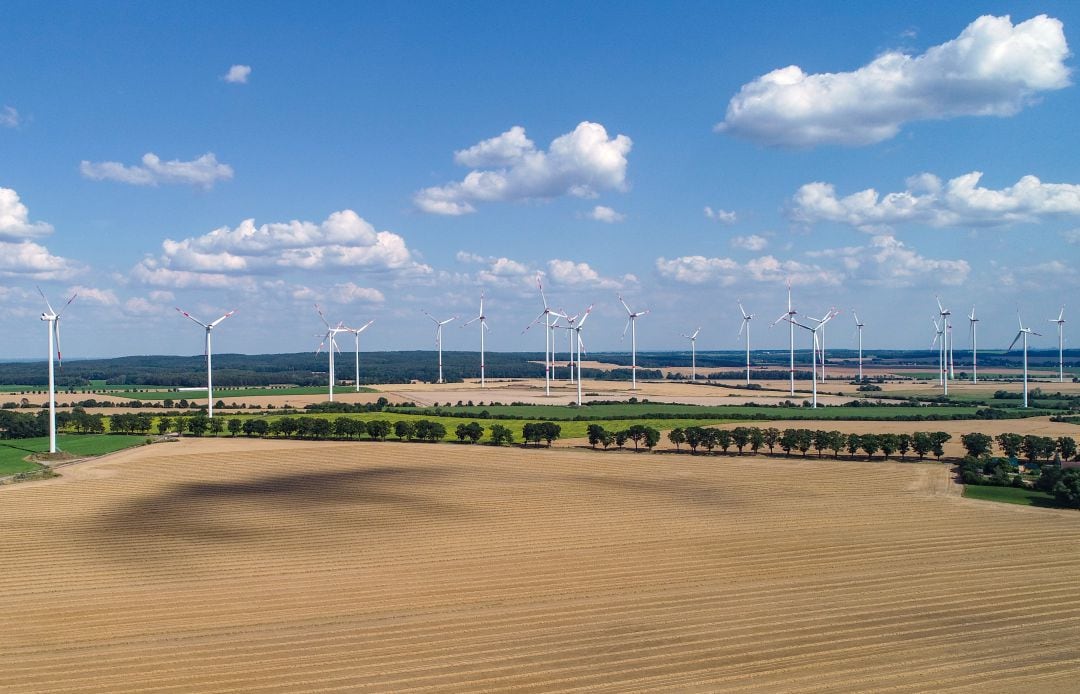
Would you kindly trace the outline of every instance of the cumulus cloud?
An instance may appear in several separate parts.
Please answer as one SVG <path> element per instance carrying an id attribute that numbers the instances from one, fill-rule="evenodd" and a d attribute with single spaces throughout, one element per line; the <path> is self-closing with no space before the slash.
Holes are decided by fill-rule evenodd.
<path id="1" fill-rule="evenodd" d="M 43 236 L 53 233 L 53 226 L 44 222 L 30 222 L 28 208 L 21 202 L 16 190 L 0 187 L 0 239 L 7 239 L 18 240 Z"/>
<path id="2" fill-rule="evenodd" d="M 71 260 L 53 255 L 45 247 L 30 241 L 14 242 L 0 241 L 0 276 L 19 277 L 44 280 L 65 279 L 83 269 Z"/>
<path id="3" fill-rule="evenodd" d="M 160 314 L 163 309 L 162 305 L 142 297 L 133 297 L 126 300 L 123 305 L 123 309 L 126 314 L 139 317 Z"/>
<path id="4" fill-rule="evenodd" d="M 13 106 L 5 106 L 0 112 L 0 127 L 15 128 L 19 126 L 21 122 L 21 118 L 19 112 Z"/>
<path id="5" fill-rule="evenodd" d="M 756 252 L 764 249 L 768 244 L 768 240 L 759 235 L 754 234 L 743 236 L 736 236 L 731 239 L 731 244 L 733 247 Z"/>
<path id="6" fill-rule="evenodd" d="M 747 281 L 764 282 L 775 282 L 790 280 L 794 284 L 839 285 L 843 278 L 841 272 L 791 260 L 782 261 L 770 255 L 761 256 L 742 263 L 729 258 L 694 255 L 668 259 L 661 257 L 656 260 L 656 269 L 661 276 L 679 282 L 692 285 L 713 284 L 728 286 Z"/>
<path id="7" fill-rule="evenodd" d="M 857 71 L 809 74 L 794 65 L 772 71 L 744 85 L 728 104 L 725 120 L 715 129 L 769 145 L 808 147 L 825 144 L 865 145 L 893 138 L 906 122 L 969 116 L 1011 116 L 1033 102 L 1040 93 L 1069 86 L 1069 69 L 1064 62 L 1069 54 L 1061 20 L 1041 15 L 1014 25 L 1009 17 L 982 16 L 967 26 L 958 37 L 913 56 L 900 51 L 887 51 Z"/>
<path id="8" fill-rule="evenodd" d="M 385 296 L 380 290 L 373 288 L 359 286 L 351 282 L 333 286 L 332 293 L 335 299 L 341 303 L 383 303 L 385 300 Z"/>
<path id="9" fill-rule="evenodd" d="M 572 132 L 554 138 L 547 151 L 537 149 L 520 126 L 455 153 L 455 162 L 475 168 L 462 181 L 424 189 L 415 194 L 414 201 L 420 210 L 433 214 L 460 215 L 475 212 L 475 204 L 485 202 L 549 199 L 565 195 L 593 197 L 601 190 L 625 190 L 627 157 L 633 143 L 625 134 L 610 138 L 603 124 L 581 122 Z"/>
<path id="10" fill-rule="evenodd" d="M 869 245 L 808 252 L 808 257 L 830 259 L 839 263 L 848 277 L 871 286 L 902 287 L 920 284 L 938 284 L 946 286 L 962 285 L 967 279 L 971 269 L 969 263 L 962 259 L 936 259 L 923 256 L 891 235 L 884 234 L 873 237 Z"/>
<path id="11" fill-rule="evenodd" d="M 1014 185 L 998 190 L 978 186 L 983 173 L 976 171 L 952 179 L 944 183 L 936 176 L 924 173 L 908 179 L 907 190 L 882 196 L 871 188 L 838 199 L 833 184 L 817 182 L 804 185 L 795 193 L 791 214 L 795 220 L 810 223 L 821 221 L 843 222 L 861 229 L 875 232 L 899 223 L 922 223 L 937 227 L 997 226 L 1021 223 L 1032 223 L 1058 217 L 1080 216 L 1080 185 L 1063 183 L 1044 183 L 1032 175 L 1024 176 Z"/>
<path id="12" fill-rule="evenodd" d="M 136 266 L 133 276 L 138 280 L 154 286 L 205 286 L 210 287 L 251 286 L 249 275 L 266 274 L 283 269 L 319 270 L 344 269 L 390 272 L 414 276 L 430 274 L 431 268 L 416 261 L 402 237 L 389 231 L 378 231 L 351 209 L 332 213 L 321 223 L 294 220 L 289 222 L 256 225 L 253 219 L 245 220 L 235 228 L 221 227 L 201 236 L 175 241 L 167 238 L 162 245 L 161 257 L 144 259 Z"/>
<path id="13" fill-rule="evenodd" d="M 721 209 L 714 209 L 708 206 L 704 206 L 704 213 L 707 218 L 719 222 L 726 225 L 730 225 L 737 222 L 737 214 L 733 211 L 728 211 Z"/>
<path id="14" fill-rule="evenodd" d="M 113 161 L 99 162 L 81 161 L 80 170 L 84 177 L 93 180 L 111 180 L 133 185 L 154 186 L 162 184 L 185 184 L 199 186 L 209 190 L 218 180 L 231 180 L 234 174 L 232 167 L 217 161 L 214 153 L 207 153 L 191 161 L 172 160 L 164 162 L 154 153 L 148 153 L 143 156 L 141 165 L 126 166 L 122 163 Z"/>
<path id="15" fill-rule="evenodd" d="M 637 282 L 637 278 L 631 274 L 627 274 L 619 278 L 604 277 L 588 264 L 584 262 L 576 263 L 570 260 L 554 259 L 548 262 L 548 275 L 555 283 L 572 286 L 584 286 L 608 289 L 617 289 Z"/>
<path id="16" fill-rule="evenodd" d="M 585 214 L 586 218 L 606 223 L 617 223 L 625 220 L 625 215 L 616 211 L 610 207 L 601 205 L 597 205 L 589 212 Z"/>
<path id="17" fill-rule="evenodd" d="M 221 78 L 226 82 L 236 84 L 246 84 L 252 69 L 249 65 L 236 64 L 231 66 L 228 72 Z"/>
<path id="18" fill-rule="evenodd" d="M 120 302 L 113 290 L 96 288 L 78 285 L 68 289 L 68 295 L 74 294 L 78 294 L 80 301 L 85 302 L 93 303 L 105 306 L 115 306 Z"/>

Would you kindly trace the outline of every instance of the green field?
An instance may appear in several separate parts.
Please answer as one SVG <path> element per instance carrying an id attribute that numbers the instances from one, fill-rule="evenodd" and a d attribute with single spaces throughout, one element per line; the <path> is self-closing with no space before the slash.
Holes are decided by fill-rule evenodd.
<path id="1" fill-rule="evenodd" d="M 446 407 L 438 408 L 442 414 L 454 417 L 476 417 L 485 410 L 492 416 L 546 421 L 564 421 L 579 418 L 601 420 L 606 418 L 629 419 L 647 418 L 651 415 L 660 415 L 693 418 L 727 418 L 772 420 L 779 419 L 820 420 L 866 419 L 873 420 L 887 420 L 912 416 L 938 415 L 945 419 L 958 415 L 962 418 L 974 418 L 977 408 L 973 406 L 955 405 L 915 407 L 820 407 L 816 409 L 797 407 L 774 407 L 731 405 L 725 406 L 705 406 L 664 403 L 621 403 L 586 405 L 575 407 L 552 405 L 511 405 Z M 423 414 L 434 417 L 435 408 L 393 408 L 394 412 Z"/>
<path id="2" fill-rule="evenodd" d="M 144 443 L 146 439 L 142 436 L 120 435 L 59 435 L 57 441 L 58 449 L 79 456 L 95 456 L 113 452 Z M 38 469 L 39 465 L 24 460 L 30 453 L 46 453 L 50 445 L 48 437 L 0 440 L 0 475 L 8 475 Z"/>
<path id="3" fill-rule="evenodd" d="M 1034 489 L 1025 489 L 1009 487 L 1001 487 L 978 485 L 965 485 L 963 495 L 967 498 L 1030 506 L 1059 508 L 1053 495 Z"/>

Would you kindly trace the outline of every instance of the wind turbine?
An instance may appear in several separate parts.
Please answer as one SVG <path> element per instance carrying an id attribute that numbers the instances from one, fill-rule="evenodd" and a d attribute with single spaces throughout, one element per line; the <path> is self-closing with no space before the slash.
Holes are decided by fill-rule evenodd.
<path id="1" fill-rule="evenodd" d="M 945 331 L 943 325 L 939 323 L 937 319 L 931 318 L 933 324 L 935 328 L 935 335 L 931 344 L 931 348 L 936 346 L 940 338 L 941 344 L 938 348 L 939 362 L 938 372 L 939 384 L 944 387 L 943 395 L 948 396 L 948 379 L 945 377 L 947 365 L 945 359 Z"/>
<path id="2" fill-rule="evenodd" d="M 643 311 L 635 312 L 630 309 L 620 294 L 618 298 L 620 302 L 624 307 L 628 315 L 628 320 L 623 332 L 622 339 L 624 339 L 627 329 L 631 329 L 632 339 L 632 390 L 636 390 L 636 321 L 639 317 L 649 314 L 649 308 Z"/>
<path id="3" fill-rule="evenodd" d="M 1063 375 L 1063 326 L 1066 321 L 1063 317 L 1064 309 L 1063 305 L 1057 319 L 1049 319 L 1049 322 L 1056 323 L 1058 328 L 1059 338 L 1059 382 L 1064 382 Z"/>
<path id="4" fill-rule="evenodd" d="M 229 312 L 208 324 L 200 321 L 186 312 L 177 307 L 173 307 L 182 315 L 204 328 L 205 332 L 205 342 L 204 355 L 206 359 L 207 373 L 208 411 L 208 417 L 212 419 L 213 415 L 212 367 L 212 357 L 211 334 L 213 328 L 235 313 L 235 310 Z"/>
<path id="5" fill-rule="evenodd" d="M 550 319 L 553 314 L 557 317 L 561 315 L 556 312 L 552 311 L 547 302 L 542 286 L 541 277 L 538 272 L 536 279 L 537 285 L 543 302 L 544 308 L 534 321 L 529 324 L 522 332 L 523 335 L 526 332 L 534 325 L 539 324 L 541 319 L 544 319 L 545 331 L 545 394 L 550 397 L 551 367 L 551 354 L 553 350 L 552 344 L 553 338 Z"/>
<path id="6" fill-rule="evenodd" d="M 581 313 L 573 316 L 563 316 L 567 322 L 566 328 L 568 336 L 568 355 L 569 361 L 570 383 L 574 383 L 576 378 L 574 373 L 575 365 L 575 358 L 574 335 L 575 337 L 574 325 L 581 316 Z"/>
<path id="7" fill-rule="evenodd" d="M 53 357 L 54 343 L 55 341 L 56 359 L 57 363 L 62 367 L 62 359 L 60 347 L 59 328 L 59 318 L 76 297 L 77 293 L 72 295 L 59 312 L 54 311 L 50 303 L 38 286 L 39 293 L 45 301 L 48 311 L 41 314 L 40 318 L 47 323 L 48 335 L 48 366 L 50 441 L 50 453 L 57 453 L 56 436 L 55 388 Z"/>
<path id="8" fill-rule="evenodd" d="M 860 322 L 854 309 L 852 309 L 854 319 L 858 334 L 859 353 L 858 354 L 858 379 L 861 383 L 863 379 L 863 334 L 862 334 L 864 323 Z"/>
<path id="9" fill-rule="evenodd" d="M 355 392 L 360 392 L 360 386 L 359 382 L 360 378 L 359 369 L 359 338 L 360 334 L 374 323 L 376 319 L 372 319 L 359 328 L 345 328 L 345 331 L 354 334 L 355 340 L 355 378 L 354 382 L 355 388 Z"/>
<path id="10" fill-rule="evenodd" d="M 700 325 L 692 334 L 682 334 L 681 336 L 690 340 L 692 349 L 692 376 L 691 378 L 692 382 L 696 382 L 696 339 L 701 329 Z"/>
<path id="11" fill-rule="evenodd" d="M 977 383 L 977 323 L 979 319 L 975 317 L 975 308 L 973 305 L 969 319 L 971 335 L 972 353 L 973 383 Z"/>
<path id="12" fill-rule="evenodd" d="M 315 308 L 320 318 L 326 326 L 327 330 L 316 352 L 318 355 L 329 340 L 328 354 L 329 356 L 329 401 L 333 401 L 334 388 L 335 382 L 335 351 L 341 351 L 336 342 L 336 335 L 341 332 L 346 332 L 349 330 L 343 327 L 343 324 L 339 322 L 337 327 L 331 327 L 319 306 L 316 303 Z"/>
<path id="13" fill-rule="evenodd" d="M 939 310 L 939 314 L 942 318 L 944 322 L 943 328 L 943 341 L 942 345 L 943 355 L 943 359 L 942 380 L 946 381 L 955 376 L 954 372 L 950 372 L 950 366 L 952 351 L 952 335 L 950 321 L 951 311 L 943 307 L 939 295 L 936 299 Z"/>
<path id="14" fill-rule="evenodd" d="M 820 355 L 821 373 L 821 382 L 824 383 L 826 378 L 825 373 L 826 358 L 825 357 L 825 332 L 823 328 L 821 331 L 820 340 L 819 352 L 816 351 L 814 355 L 816 359 Z M 821 324 L 823 319 L 817 319 L 807 315 L 807 319 L 814 321 Z"/>
<path id="15" fill-rule="evenodd" d="M 1019 327 L 1019 331 L 1008 349 L 1006 353 L 1010 352 L 1020 338 L 1023 337 L 1023 361 L 1024 367 L 1023 374 L 1024 378 L 1023 399 L 1023 407 L 1028 408 L 1028 335 L 1042 336 L 1029 328 L 1023 326 L 1019 311 L 1017 312 Z"/>
<path id="16" fill-rule="evenodd" d="M 742 317 L 742 321 L 739 333 L 740 336 L 745 329 L 746 336 L 745 338 L 746 346 L 746 384 L 750 385 L 750 321 L 754 318 L 754 314 L 747 314 L 740 301 L 738 304 Z"/>
<path id="17" fill-rule="evenodd" d="M 592 310 L 593 306 L 591 304 L 582 315 L 580 321 L 571 329 L 575 336 L 577 373 L 577 404 L 580 408 L 582 404 L 582 387 L 581 364 L 581 353 L 583 346 L 583 342 L 581 336 L 581 331 L 584 324 Z"/>
<path id="18" fill-rule="evenodd" d="M 795 393 L 794 384 L 794 375 L 795 371 L 794 364 L 794 330 L 795 324 L 792 318 L 798 313 L 792 308 L 791 293 L 791 283 L 788 279 L 787 286 L 787 312 L 783 314 L 770 325 L 771 328 L 782 321 L 786 320 L 789 322 L 790 340 L 790 365 L 789 369 L 790 387 L 790 393 L 793 397 Z"/>
<path id="19" fill-rule="evenodd" d="M 480 370 L 481 388 L 485 388 L 485 362 L 484 333 L 489 329 L 486 323 L 486 318 L 483 307 L 484 299 L 484 292 L 482 291 L 480 299 L 480 306 L 479 315 L 464 323 L 461 327 L 463 329 L 474 322 L 479 321 L 481 326 L 480 331 Z"/>
<path id="20" fill-rule="evenodd" d="M 818 347 L 818 334 L 828 322 L 838 315 L 838 311 L 834 309 L 828 312 L 813 328 L 807 325 L 797 322 L 790 318 L 788 320 L 794 326 L 796 325 L 807 330 L 813 334 L 813 350 L 816 355 Z M 816 358 L 813 360 L 813 394 L 812 407 L 817 408 L 817 375 L 816 371 L 817 363 Z"/>
<path id="21" fill-rule="evenodd" d="M 437 383 L 440 384 L 444 383 L 443 374 L 442 347 L 442 330 L 443 326 L 457 319 L 457 315 L 442 321 L 436 319 L 425 310 L 424 313 L 436 326 L 436 344 L 438 351 L 438 378 Z"/>

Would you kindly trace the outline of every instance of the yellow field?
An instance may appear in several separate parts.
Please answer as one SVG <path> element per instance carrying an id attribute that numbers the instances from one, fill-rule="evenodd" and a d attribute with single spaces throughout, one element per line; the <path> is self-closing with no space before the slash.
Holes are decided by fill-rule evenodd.
<path id="1" fill-rule="evenodd" d="M 559 691 L 591 689 L 613 691 L 1075 691 L 1080 673 L 1080 513 L 1017 507 L 961 499 L 941 466 L 593 453 L 569 450 L 503 450 L 470 446 L 188 440 L 138 449 L 66 469 L 61 480 L 12 486 L 0 491 L 0 583 L 2 587 L 0 692 Z"/>

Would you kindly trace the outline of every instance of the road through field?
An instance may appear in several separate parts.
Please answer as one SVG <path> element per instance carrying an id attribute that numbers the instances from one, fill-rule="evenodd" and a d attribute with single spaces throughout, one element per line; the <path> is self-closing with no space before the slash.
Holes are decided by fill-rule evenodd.
<path id="1" fill-rule="evenodd" d="M 962 500 L 941 466 L 618 454 L 448 445 L 187 440 L 137 449 L 65 470 L 63 479 L 0 489 L 1 692 L 574 691 L 1074 691 L 1080 671 L 1080 513 Z"/>

